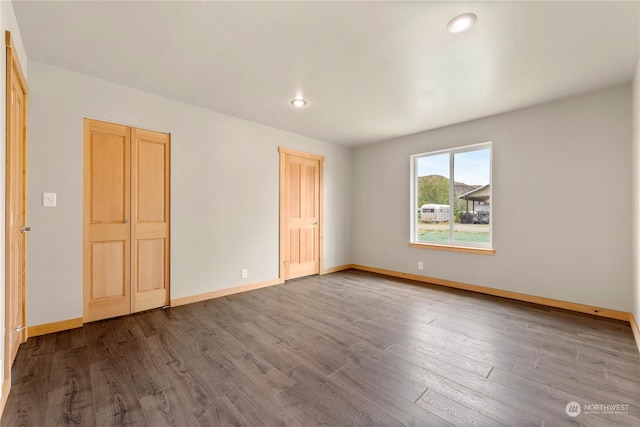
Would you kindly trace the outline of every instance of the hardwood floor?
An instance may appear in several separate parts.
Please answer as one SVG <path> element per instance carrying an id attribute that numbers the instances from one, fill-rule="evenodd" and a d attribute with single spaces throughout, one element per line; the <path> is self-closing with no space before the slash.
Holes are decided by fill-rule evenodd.
<path id="1" fill-rule="evenodd" d="M 158 310 L 87 324 L 83 328 L 32 338 L 20 348 L 13 370 L 13 382 L 1 426 L 290 426 L 439 426 L 446 425 L 563 426 L 640 425 L 640 357 L 628 323 L 446 288 L 419 286 L 409 281 L 356 271 L 348 271 L 294 280 L 282 285 L 165 310 Z M 583 412 L 573 418 L 566 414 L 567 403 L 576 401 Z M 592 405 L 619 405 L 616 409 Z"/>

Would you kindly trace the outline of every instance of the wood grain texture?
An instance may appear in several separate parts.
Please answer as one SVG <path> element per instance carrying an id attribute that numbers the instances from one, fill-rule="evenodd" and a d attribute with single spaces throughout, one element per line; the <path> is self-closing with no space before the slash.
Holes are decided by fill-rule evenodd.
<path id="1" fill-rule="evenodd" d="M 4 413 L 4 409 L 11 389 L 11 382 L 9 378 L 5 378 L 2 384 L 1 392 L 2 394 L 0 398 L 0 413 Z"/>
<path id="2" fill-rule="evenodd" d="M 269 280 L 240 286 L 232 287 L 187 297 L 177 298 L 171 300 L 171 306 L 174 307 L 208 300 L 227 296 L 263 288 L 277 285 L 282 283 L 278 279 Z"/>
<path id="3" fill-rule="evenodd" d="M 463 253 L 472 254 L 477 254 L 491 256 L 495 255 L 495 249 L 491 248 L 479 248 L 463 246 L 447 245 L 438 244 L 430 243 L 409 243 L 409 246 L 414 248 L 446 251 Z"/>
<path id="4" fill-rule="evenodd" d="M 33 326 L 28 327 L 28 336 L 33 337 L 53 333 L 81 327 L 83 324 L 83 318 L 76 318 L 62 321 L 39 325 Z"/>
<path id="5" fill-rule="evenodd" d="M 132 249 L 131 267 L 133 272 L 131 281 L 132 313 L 169 305 L 170 298 L 170 189 L 170 134 L 135 128 L 131 128 L 131 161 L 132 165 L 131 178 L 131 217 Z"/>
<path id="6" fill-rule="evenodd" d="M 508 291 L 476 285 L 453 281 L 406 273 L 355 264 L 351 267 L 355 269 L 381 274 L 394 277 L 404 278 L 434 285 L 444 286 L 459 289 L 532 303 L 558 308 L 596 315 L 619 320 L 629 321 L 631 314 L 627 312 L 565 301 Z"/>
<path id="7" fill-rule="evenodd" d="M 131 313 L 130 280 L 130 242 L 131 236 L 130 209 L 130 131 L 126 126 L 84 118 L 83 123 L 83 321 L 92 321 Z"/>
<path id="8" fill-rule="evenodd" d="M 3 384 L 3 391 L 10 386 L 11 366 L 15 359 L 19 347 L 27 338 L 26 328 L 27 268 L 28 241 L 27 236 L 23 230 L 23 226 L 27 226 L 28 162 L 28 129 L 29 93 L 25 78 L 13 41 L 11 32 L 5 30 L 5 72 L 5 140 L 6 178 L 5 193 L 5 248 L 4 333 L 3 378 L 10 381 Z"/>
<path id="9" fill-rule="evenodd" d="M 630 325 L 626 322 L 402 279 L 354 270 L 292 280 L 280 286 L 268 287 L 163 310 L 156 310 L 90 323 L 80 328 L 31 338 L 21 346 L 13 370 L 14 381 L 1 422 L 1 426 L 116 425 L 159 426 L 477 426 L 564 426 L 640 425 L 640 359 Z M 625 413 L 584 413 L 571 419 L 564 410 L 572 400 L 581 404 L 629 404 Z"/>
<path id="10" fill-rule="evenodd" d="M 285 280 L 320 273 L 319 261 L 320 247 L 319 241 L 320 203 L 320 171 L 323 161 L 305 156 L 295 156 L 288 154 L 285 157 L 285 173 L 284 177 L 285 185 L 285 210 L 281 214 L 285 215 L 286 238 L 284 243 L 285 249 Z"/>
<path id="11" fill-rule="evenodd" d="M 328 274 L 347 270 L 352 268 L 351 264 L 344 264 L 346 265 L 334 266 L 336 267 L 323 268 L 320 274 L 325 275 L 323 274 Z"/>
<path id="12" fill-rule="evenodd" d="M 317 155 L 287 149 L 279 147 L 280 159 L 280 233 L 279 250 L 280 260 L 279 277 L 281 281 L 316 274 L 320 274 L 323 270 L 323 184 L 323 173 L 324 157 Z"/>

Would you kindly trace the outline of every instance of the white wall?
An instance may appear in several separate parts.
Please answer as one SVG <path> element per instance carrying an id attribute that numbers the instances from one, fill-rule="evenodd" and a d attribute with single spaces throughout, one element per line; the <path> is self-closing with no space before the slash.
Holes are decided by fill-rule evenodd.
<path id="1" fill-rule="evenodd" d="M 504 290 L 627 311 L 631 310 L 632 281 L 631 190 L 631 87 L 626 85 L 577 97 L 456 125 L 359 148 L 353 151 L 353 263 L 490 287 Z M 470 144 L 493 140 L 493 190 L 492 211 L 495 257 L 412 248 L 409 247 L 409 155 Z M 424 261 L 425 271 L 417 271 L 417 261 Z"/>
<path id="2" fill-rule="evenodd" d="M 29 239 L 28 325 L 38 325 L 82 316 L 82 120 L 84 116 L 171 133 L 172 155 L 171 218 L 171 299 L 278 278 L 279 146 L 325 155 L 325 255 L 324 264 L 326 268 L 350 263 L 350 181 L 351 151 L 346 148 L 234 118 L 31 60 L 29 78 L 31 93 L 29 153 L 29 221 L 32 228 Z M 41 204 L 42 192 L 57 192 L 57 208 L 44 208 Z M 248 268 L 249 279 L 240 279 L 240 268 Z"/>
<path id="3" fill-rule="evenodd" d="M 640 322 L 640 216 L 640 62 L 639 60 L 633 83 L 633 116 L 632 120 L 633 124 L 632 157 L 632 191 L 633 235 L 633 250 L 632 254 L 633 270 L 633 304 L 632 309 L 636 322 Z"/>
<path id="4" fill-rule="evenodd" d="M 26 79 L 28 68 L 28 62 L 23 45 L 13 8 L 12 2 L 8 1 L 0 1 L 0 32 L 4 39 L 5 31 L 10 31 L 13 43 L 23 71 Z M 0 339 L 0 361 L 4 356 L 5 330 L 5 217 L 5 199 L 4 194 L 0 198 L 0 241 L 3 242 L 0 246 L 0 331 L 2 331 L 2 335 Z M 5 103 L 6 95 L 6 54 L 2 53 L 0 57 L 0 103 L 0 136 L 2 143 L 0 150 L 0 188 L 5 188 L 6 167 L 5 163 L 6 147 L 6 107 Z M 0 385 L 4 380 L 4 373 L 3 362 L 0 362 Z"/>

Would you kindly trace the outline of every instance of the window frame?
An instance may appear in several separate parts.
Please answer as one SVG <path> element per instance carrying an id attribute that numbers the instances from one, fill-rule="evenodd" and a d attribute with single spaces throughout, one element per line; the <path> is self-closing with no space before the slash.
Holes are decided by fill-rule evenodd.
<path id="1" fill-rule="evenodd" d="M 410 233 L 409 246 L 414 247 L 469 253 L 476 253 L 488 255 L 493 255 L 495 251 L 493 244 L 494 203 L 493 198 L 493 144 L 491 140 L 486 142 L 414 154 L 410 156 Z M 450 220 L 454 217 L 455 205 L 455 196 L 454 192 L 455 178 L 455 154 L 489 149 L 489 192 L 491 211 L 489 225 L 489 243 L 464 242 L 454 241 L 454 232 L 455 220 Z M 417 163 L 420 158 L 448 153 L 449 159 L 449 204 L 450 208 L 449 233 L 449 243 L 432 243 L 417 241 L 417 229 L 419 214 L 417 187 L 418 178 L 417 173 Z"/>

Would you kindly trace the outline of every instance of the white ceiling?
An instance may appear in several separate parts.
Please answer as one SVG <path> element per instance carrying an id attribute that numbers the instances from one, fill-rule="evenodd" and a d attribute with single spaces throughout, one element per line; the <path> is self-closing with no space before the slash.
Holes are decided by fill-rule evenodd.
<path id="1" fill-rule="evenodd" d="M 355 146 L 439 127 L 630 81 L 638 64 L 640 35 L 640 2 L 267 2 L 168 2 L 14 1 L 14 7 L 28 58 L 44 62 L 245 119 L 345 146 Z M 476 25 L 466 33 L 450 34 L 446 23 L 462 12 L 474 12 L 478 17 Z M 294 109 L 288 102 L 298 94 L 310 102 L 304 109 Z"/>

